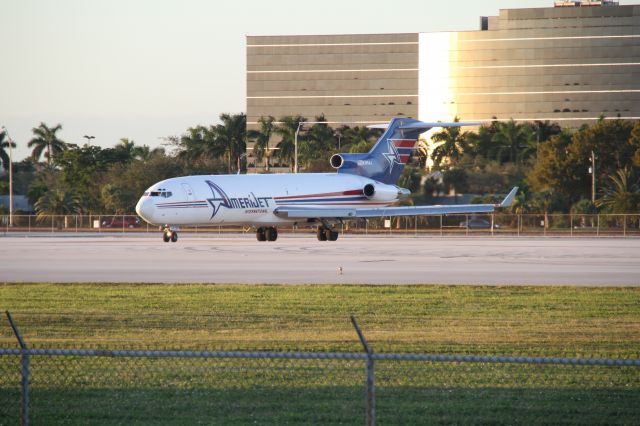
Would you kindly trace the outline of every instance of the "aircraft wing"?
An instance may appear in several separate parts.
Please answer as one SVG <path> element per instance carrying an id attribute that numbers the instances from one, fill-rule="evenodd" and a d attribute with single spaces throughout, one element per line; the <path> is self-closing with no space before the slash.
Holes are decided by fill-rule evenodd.
<path id="1" fill-rule="evenodd" d="M 510 206 L 516 194 L 518 188 L 514 187 L 500 204 L 476 204 L 454 205 L 410 206 L 406 206 L 375 208 L 310 207 L 312 206 L 286 206 L 278 207 L 274 212 L 277 216 L 285 218 L 314 219 L 329 218 L 340 219 L 403 216 L 426 215 L 464 214 L 483 213 L 490 213 L 499 207 L 506 207 Z"/>

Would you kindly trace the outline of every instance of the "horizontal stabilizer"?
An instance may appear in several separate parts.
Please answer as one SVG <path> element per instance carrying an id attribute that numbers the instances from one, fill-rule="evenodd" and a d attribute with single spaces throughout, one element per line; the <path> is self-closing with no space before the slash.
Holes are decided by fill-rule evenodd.
<path id="1" fill-rule="evenodd" d="M 479 126 L 483 123 L 479 122 L 412 122 L 398 128 L 404 130 L 410 129 L 412 130 L 423 129 L 427 130 L 436 127 L 456 127 L 475 126 Z"/>
<path id="2" fill-rule="evenodd" d="M 456 127 L 475 126 L 479 126 L 483 124 L 482 122 L 426 122 L 416 121 L 403 126 L 398 127 L 399 129 L 406 130 L 419 130 L 424 129 L 425 131 L 436 127 Z M 387 129 L 390 123 L 382 123 L 380 124 L 375 124 L 369 125 L 366 127 L 373 129 Z"/>

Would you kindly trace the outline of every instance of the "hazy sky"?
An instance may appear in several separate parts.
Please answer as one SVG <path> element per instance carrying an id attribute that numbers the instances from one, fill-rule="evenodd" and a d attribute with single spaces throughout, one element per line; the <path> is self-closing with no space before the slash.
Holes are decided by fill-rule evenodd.
<path id="1" fill-rule="evenodd" d="M 319 3 L 289 0 L 254 1 L 174 0 L 0 0 L 0 125 L 5 125 L 18 146 L 14 159 L 21 159 L 28 155 L 27 142 L 32 138 L 31 129 L 43 121 L 49 125 L 62 124 L 61 139 L 73 143 L 84 144 L 83 134 L 95 135 L 94 143 L 104 147 L 113 146 L 123 137 L 154 147 L 162 142 L 161 137 L 180 134 L 190 126 L 216 123 L 221 112 L 245 112 L 245 35 L 372 33 L 423 32 L 478 29 L 480 16 L 497 15 L 499 8 L 541 7 L 552 6 L 553 0 L 526 0 L 444 1 L 406 0 L 401 2 L 370 0 L 325 0 Z"/>

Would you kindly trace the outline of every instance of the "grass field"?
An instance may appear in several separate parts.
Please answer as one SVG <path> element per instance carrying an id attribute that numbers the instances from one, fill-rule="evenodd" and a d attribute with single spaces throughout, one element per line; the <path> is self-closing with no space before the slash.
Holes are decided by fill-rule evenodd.
<path id="1" fill-rule="evenodd" d="M 522 355 L 640 358 L 640 288 L 413 286 L 295 286 L 205 285 L 5 284 L 0 286 L 0 309 L 11 311 L 27 341 L 33 346 L 92 347 L 305 350 L 361 351 L 361 347 L 348 317 L 352 314 L 356 316 L 366 336 L 377 352 L 423 352 Z M 15 339 L 6 321 L 0 328 L 0 346 L 15 346 Z"/>
<path id="2" fill-rule="evenodd" d="M 280 286 L 89 284 L 35 284 L 0 284 L 0 309 L 11 311 L 30 347 L 52 347 L 241 350 L 362 351 L 348 316 L 355 315 L 375 352 L 394 352 L 626 358 L 640 358 L 640 288 L 414 286 Z M 32 357 L 32 419 L 35 424 L 155 424 L 283 424 L 287 423 L 360 424 L 364 422 L 364 363 L 359 361 L 186 359 L 140 359 Z M 634 368 L 398 362 L 379 361 L 376 370 L 378 417 L 381 424 L 515 424 L 636 424 L 640 414 L 640 369 Z M 19 358 L 0 357 L 0 408 L 0 424 L 12 424 L 17 417 Z M 16 341 L 5 319 L 0 327 L 0 347 L 16 347 Z"/>

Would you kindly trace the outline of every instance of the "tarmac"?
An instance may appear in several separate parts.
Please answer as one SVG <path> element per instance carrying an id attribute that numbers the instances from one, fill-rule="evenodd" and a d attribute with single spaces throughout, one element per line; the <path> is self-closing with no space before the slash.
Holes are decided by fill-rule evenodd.
<path id="1" fill-rule="evenodd" d="M 178 243 L 163 243 L 159 233 L 139 235 L 96 235 L 12 236 L 0 237 L 0 282 L 99 282 L 293 284 L 444 284 L 620 286 L 640 286 L 640 239 L 632 238 L 478 237 L 419 237 L 341 236 L 337 242 L 318 242 L 313 234 L 281 235 L 277 242 L 257 242 L 252 234 L 226 236 L 181 234 Z"/>

